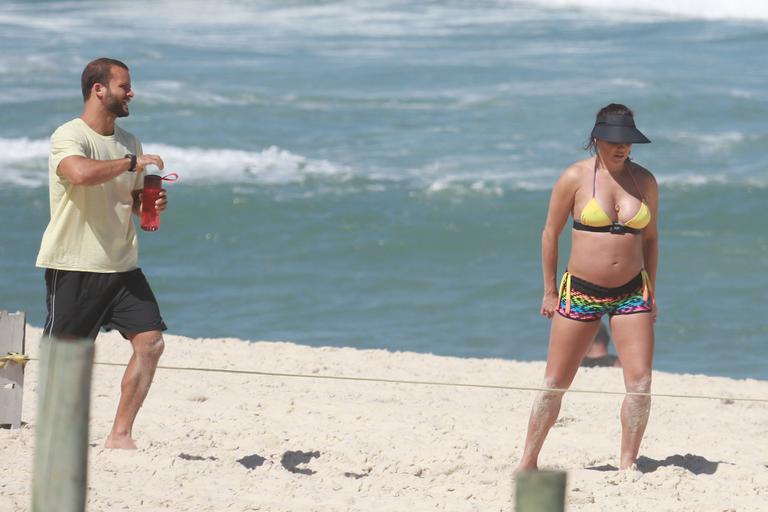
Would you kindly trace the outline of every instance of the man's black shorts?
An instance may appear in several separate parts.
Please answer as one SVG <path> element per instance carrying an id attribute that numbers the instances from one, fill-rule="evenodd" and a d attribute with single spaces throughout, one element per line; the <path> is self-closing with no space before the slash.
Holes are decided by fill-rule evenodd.
<path id="1" fill-rule="evenodd" d="M 46 269 L 45 274 L 48 314 L 43 335 L 66 338 L 86 338 L 95 339 L 101 327 L 118 330 L 126 339 L 132 334 L 156 330 L 166 330 L 156 299 L 141 269 L 116 273 L 101 273 Z"/>

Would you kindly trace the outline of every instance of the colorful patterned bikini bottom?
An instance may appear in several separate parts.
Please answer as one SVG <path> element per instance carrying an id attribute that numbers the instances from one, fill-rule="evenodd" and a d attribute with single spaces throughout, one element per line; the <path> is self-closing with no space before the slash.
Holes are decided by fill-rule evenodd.
<path id="1" fill-rule="evenodd" d="M 624 285 L 614 288 L 608 288 L 600 286 L 574 276 L 567 271 L 563 275 L 560 285 L 558 314 L 567 318 L 579 321 L 593 321 L 598 320 L 607 312 L 609 316 L 651 312 L 654 300 L 649 277 L 646 271 L 642 270 L 637 276 Z"/>

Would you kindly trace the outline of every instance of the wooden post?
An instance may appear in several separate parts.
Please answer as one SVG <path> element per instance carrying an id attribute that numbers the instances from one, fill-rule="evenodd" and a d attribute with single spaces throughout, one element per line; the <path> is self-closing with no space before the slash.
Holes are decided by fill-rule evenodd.
<path id="1" fill-rule="evenodd" d="M 566 473 L 561 471 L 526 471 L 516 475 L 515 512 L 564 512 L 565 506 Z"/>
<path id="2" fill-rule="evenodd" d="M 83 512 L 85 508 L 87 484 L 87 460 L 91 382 L 94 351 L 93 340 L 57 340 L 43 337 L 41 341 L 38 404 L 32 492 L 32 511 Z"/>
<path id="3" fill-rule="evenodd" d="M 9 425 L 13 428 L 19 428 L 21 424 L 24 372 L 24 365 L 14 362 L 7 362 L 0 370 L 0 425 Z M 5 311 L 0 311 L 0 356 L 5 356 L 9 353 L 25 354 L 25 312 L 9 313 Z"/>

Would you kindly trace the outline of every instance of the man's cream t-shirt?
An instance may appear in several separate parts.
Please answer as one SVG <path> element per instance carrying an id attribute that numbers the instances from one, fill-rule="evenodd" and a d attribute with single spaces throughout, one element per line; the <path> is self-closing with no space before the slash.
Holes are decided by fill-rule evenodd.
<path id="1" fill-rule="evenodd" d="M 106 273 L 121 272 L 132 270 L 138 267 L 138 241 L 132 217 L 133 191 L 142 188 L 143 173 L 126 172 L 103 184 L 92 186 L 75 186 L 57 172 L 59 164 L 65 157 L 76 155 L 97 160 L 111 160 L 124 158 L 126 154 L 142 155 L 142 147 L 136 138 L 116 125 L 114 135 L 104 136 L 94 131 L 79 117 L 59 127 L 51 137 L 51 151 L 49 159 L 49 194 L 51 219 L 45 231 L 36 263 L 38 267 L 66 270 Z"/>

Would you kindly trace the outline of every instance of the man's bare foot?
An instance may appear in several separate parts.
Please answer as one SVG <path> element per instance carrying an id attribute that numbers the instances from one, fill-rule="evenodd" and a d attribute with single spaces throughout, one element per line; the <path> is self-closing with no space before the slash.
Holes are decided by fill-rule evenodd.
<path id="1" fill-rule="evenodd" d="M 620 461 L 619 470 L 637 470 L 636 462 L 636 458 L 628 455 L 620 456 Z"/>
<path id="2" fill-rule="evenodd" d="M 521 462 L 515 469 L 513 472 L 513 475 L 517 475 L 520 473 L 528 471 L 538 471 L 538 468 L 536 463 L 528 464 L 524 464 Z"/>
<path id="3" fill-rule="evenodd" d="M 130 436 L 119 436 L 110 434 L 105 441 L 104 446 L 109 449 L 116 449 L 135 450 L 136 446 L 133 440 Z"/>

